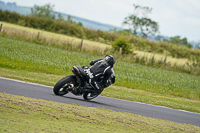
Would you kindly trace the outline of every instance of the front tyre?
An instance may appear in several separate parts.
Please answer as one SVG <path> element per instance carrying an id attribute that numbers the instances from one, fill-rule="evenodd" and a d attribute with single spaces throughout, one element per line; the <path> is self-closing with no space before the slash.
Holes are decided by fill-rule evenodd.
<path id="1" fill-rule="evenodd" d="M 88 92 L 84 94 L 83 93 L 83 98 L 86 100 L 91 100 L 97 97 L 99 94 L 88 93 Z"/>
<path id="2" fill-rule="evenodd" d="M 62 96 L 68 93 L 69 91 L 68 90 L 71 84 L 72 86 L 72 83 L 74 87 L 75 86 L 77 85 L 77 80 L 75 76 L 76 75 L 72 75 L 64 77 L 58 81 L 55 85 L 53 89 L 54 94 L 60 96 Z"/>

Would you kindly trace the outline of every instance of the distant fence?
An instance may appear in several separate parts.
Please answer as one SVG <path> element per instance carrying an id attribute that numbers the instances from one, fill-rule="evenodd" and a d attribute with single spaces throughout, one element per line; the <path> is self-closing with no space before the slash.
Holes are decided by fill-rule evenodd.
<path id="1" fill-rule="evenodd" d="M 2 31 L 3 25 L 2 23 L 0 27 L 0 33 Z"/>

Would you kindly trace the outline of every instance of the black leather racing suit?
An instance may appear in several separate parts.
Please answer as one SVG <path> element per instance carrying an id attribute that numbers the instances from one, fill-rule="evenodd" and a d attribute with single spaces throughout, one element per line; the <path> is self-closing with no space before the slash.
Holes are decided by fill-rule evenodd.
<path id="1" fill-rule="evenodd" d="M 98 60 L 92 61 L 90 63 L 91 67 L 87 69 L 83 70 L 85 71 L 87 75 L 89 80 L 89 84 L 94 88 L 96 89 L 99 94 L 103 91 L 103 89 L 107 87 L 115 82 L 115 76 L 113 68 L 105 61 L 101 59 L 96 59 Z"/>

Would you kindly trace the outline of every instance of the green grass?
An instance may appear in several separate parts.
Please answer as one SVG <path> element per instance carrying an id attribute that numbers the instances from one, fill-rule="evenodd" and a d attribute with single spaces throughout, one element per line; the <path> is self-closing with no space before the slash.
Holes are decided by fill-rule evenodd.
<path id="1" fill-rule="evenodd" d="M 58 34 L 51 32 L 46 31 L 38 29 L 30 28 L 8 23 L 0 21 L 0 24 L 3 24 L 3 29 L 8 32 L 16 32 L 14 33 L 18 32 L 22 34 L 23 33 L 24 33 L 30 37 L 35 37 L 39 34 L 37 33 L 40 32 L 40 37 L 46 38 L 47 40 L 50 39 L 48 40 L 59 41 L 57 40 L 64 42 L 71 42 L 75 44 L 79 44 L 81 43 L 81 39 L 76 37 L 67 36 L 62 34 Z M 90 46 L 98 48 L 109 48 L 110 46 L 106 44 L 102 43 L 89 40 L 84 39 L 84 43 L 86 46 Z"/>
<path id="2" fill-rule="evenodd" d="M 25 42 L 21 41 L 17 41 L 0 37 L 0 42 L 1 46 L 0 55 L 1 59 L 0 67 L 16 69 L 39 72 L 52 74 L 67 75 L 71 73 L 72 66 L 77 66 L 88 65 L 90 61 L 101 57 L 79 52 L 74 52 L 52 48 Z M 123 86 L 135 89 L 145 90 L 147 91 L 154 92 L 162 94 L 167 94 L 182 97 L 199 100 L 200 98 L 200 77 L 192 75 L 174 72 L 144 66 L 125 62 L 117 61 L 115 67 L 116 77 L 116 85 Z"/>
<path id="3" fill-rule="evenodd" d="M 161 69 L 157 69 L 134 64 L 117 61 L 115 66 L 116 78 L 117 76 L 115 86 L 111 86 L 102 93 L 102 95 L 107 96 L 138 102 L 142 102 L 166 106 L 178 109 L 182 109 L 191 111 L 196 112 L 200 112 L 199 106 L 200 106 L 199 98 L 200 94 L 200 77 L 192 75 L 167 71 Z M 1 70 L 0 76 L 33 82 L 52 86 L 61 78 L 66 75 L 71 75 L 72 66 L 77 66 L 88 65 L 90 61 L 100 57 L 84 53 L 74 52 L 38 45 L 21 41 L 17 41 L 0 37 L 0 72 Z"/>
<path id="4" fill-rule="evenodd" d="M 106 55 L 110 53 L 116 57 L 117 58 L 126 62 L 136 63 L 144 65 L 151 66 L 157 68 L 161 68 L 167 70 L 185 73 L 196 75 L 200 76 L 200 69 L 198 66 L 194 65 L 192 60 L 185 59 L 181 59 L 173 58 L 169 56 L 166 59 L 165 57 L 167 53 L 164 55 L 149 52 L 135 51 L 134 54 L 122 55 L 119 54 L 119 52 L 114 52 L 110 47 L 110 45 L 105 45 L 107 44 L 95 42 L 84 39 L 83 44 L 81 40 L 82 39 L 67 36 L 50 32 L 24 27 L 3 22 L 4 26 L 3 31 L 0 35 L 0 36 L 5 37 L 16 40 L 24 41 L 38 44 L 67 50 L 74 51 L 80 51 L 85 53 L 89 53 L 93 55 Z M 40 34 L 40 36 L 37 35 L 38 31 Z"/>
<path id="5" fill-rule="evenodd" d="M 68 42 L 74 44 L 80 44 L 81 40 L 80 38 L 67 36 L 68 35 L 58 34 L 54 33 L 38 29 L 28 28 L 30 27 L 25 27 L 17 25 L 4 22 L 0 21 L 1 24 L 3 24 L 3 28 L 6 32 L 11 33 L 9 32 L 13 33 L 26 34 L 27 37 L 36 37 L 39 31 L 42 38 L 46 38 L 46 40 L 60 42 L 60 43 L 65 42 L 65 43 Z M 111 48 L 111 46 L 104 43 L 97 42 L 89 40 L 84 39 L 83 43 L 84 48 L 88 47 L 92 47 L 101 49 L 102 50 L 107 48 Z M 137 56 L 141 57 L 145 56 L 149 58 L 153 58 L 151 57 L 154 56 L 156 61 L 163 60 L 164 60 L 166 55 L 164 54 L 152 53 L 136 50 L 138 51 L 134 51 L 135 54 L 137 54 Z M 167 62 L 170 62 L 171 64 L 182 65 L 186 64 L 186 63 L 188 59 L 180 59 L 174 58 L 170 56 L 167 57 Z"/>
<path id="6" fill-rule="evenodd" d="M 200 132 L 200 127 L 195 126 L 186 124 L 182 124 L 174 123 L 169 121 L 150 118 L 138 115 L 130 114 L 131 113 L 118 112 L 102 108 L 89 108 L 81 106 L 75 105 L 65 104 L 49 101 L 30 98 L 1 93 L 0 94 L 0 125 L 0 132 L 50 132 L 81 133 L 79 132 L 86 133 L 109 133 L 113 132 L 117 133 L 148 132 L 160 133 L 161 132 L 188 132 L 193 133 Z"/>

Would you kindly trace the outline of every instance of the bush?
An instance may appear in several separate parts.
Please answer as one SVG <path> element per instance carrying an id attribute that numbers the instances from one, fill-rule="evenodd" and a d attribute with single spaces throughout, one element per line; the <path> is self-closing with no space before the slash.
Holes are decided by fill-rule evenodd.
<path id="1" fill-rule="evenodd" d="M 122 48 L 122 54 L 126 54 L 131 53 L 132 46 L 130 46 L 132 45 L 128 43 L 128 41 L 122 38 L 120 38 L 116 40 L 112 43 L 112 49 L 113 47 L 114 51 L 120 51 L 120 48 Z"/>

